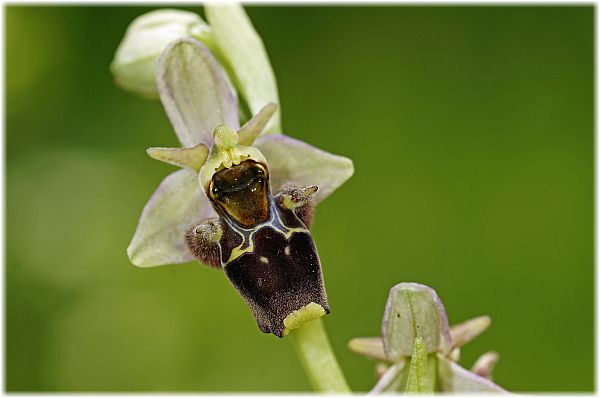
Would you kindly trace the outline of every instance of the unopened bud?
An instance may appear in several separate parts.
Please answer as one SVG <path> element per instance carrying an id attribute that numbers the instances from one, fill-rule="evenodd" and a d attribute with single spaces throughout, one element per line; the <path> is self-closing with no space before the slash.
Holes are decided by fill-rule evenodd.
<path id="1" fill-rule="evenodd" d="M 180 38 L 192 36 L 202 41 L 210 41 L 211 29 L 197 14 L 189 12 L 170 9 L 163 9 L 144 14 L 135 19 L 128 28 L 125 35 L 116 52 L 110 68 L 117 84 L 124 89 L 145 97 L 152 98 L 158 97 L 155 75 L 155 66 L 157 59 L 169 43 Z"/>

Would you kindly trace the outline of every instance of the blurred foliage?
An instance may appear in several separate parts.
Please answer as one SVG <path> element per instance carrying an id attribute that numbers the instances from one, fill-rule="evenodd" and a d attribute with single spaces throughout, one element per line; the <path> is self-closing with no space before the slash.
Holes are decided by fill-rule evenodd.
<path id="1" fill-rule="evenodd" d="M 593 387 L 593 154 L 593 7 L 397 7 L 248 7 L 248 11 L 269 52 L 279 83 L 285 132 L 324 149 L 353 158 L 357 172 L 350 182 L 319 206 L 314 231 L 324 269 L 332 313 L 325 321 L 333 344 L 352 387 L 365 392 L 375 383 L 373 364 L 344 348 L 351 336 L 378 335 L 388 289 L 402 280 L 432 285 L 445 303 L 451 324 L 482 313 L 492 316 L 492 328 L 463 352 L 463 364 L 468 367 L 484 349 L 495 349 L 502 355 L 494 374 L 497 383 L 512 391 L 591 391 Z M 306 391 L 310 387 L 288 341 L 262 334 L 239 297 L 221 273 L 196 264 L 141 270 L 129 264 L 125 251 L 144 203 L 171 167 L 149 159 L 143 150 L 150 146 L 176 146 L 176 138 L 159 103 L 141 100 L 114 87 L 108 67 L 118 43 L 133 17 L 157 7 L 6 7 L 6 145 L 7 150 L 6 381 L 9 391 Z"/>

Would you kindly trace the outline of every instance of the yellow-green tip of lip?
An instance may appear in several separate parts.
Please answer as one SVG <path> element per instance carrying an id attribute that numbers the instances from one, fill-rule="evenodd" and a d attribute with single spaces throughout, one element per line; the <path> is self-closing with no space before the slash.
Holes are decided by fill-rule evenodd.
<path id="1" fill-rule="evenodd" d="M 286 317 L 283 322 L 285 327 L 283 334 L 284 336 L 288 334 L 290 330 L 298 328 L 304 324 L 311 321 L 321 317 L 326 314 L 325 309 L 320 305 L 312 302 L 305 306 L 304 306 L 297 310 L 295 310 Z"/>

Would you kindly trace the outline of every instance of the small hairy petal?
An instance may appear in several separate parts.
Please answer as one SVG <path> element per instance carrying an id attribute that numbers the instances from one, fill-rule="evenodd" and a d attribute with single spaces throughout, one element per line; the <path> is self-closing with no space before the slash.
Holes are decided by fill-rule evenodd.
<path id="1" fill-rule="evenodd" d="M 214 33 L 214 39 L 228 66 L 231 70 L 232 77 L 251 110 L 252 114 L 256 114 L 268 103 L 279 103 L 276 81 L 269 59 L 262 40 L 254 28 L 242 6 L 238 4 L 216 5 L 206 4 L 205 13 Z M 264 133 L 281 133 L 280 113 L 278 109 L 267 125 Z"/>
<path id="2" fill-rule="evenodd" d="M 332 154 L 290 137 L 278 134 L 260 136 L 254 144 L 268 160 L 272 188 L 274 192 L 279 191 L 284 184 L 290 183 L 301 187 L 316 185 L 319 189 L 314 196 L 314 204 L 318 203 L 326 198 L 352 176 L 354 169 L 352 161 L 348 158 Z"/>
<path id="3" fill-rule="evenodd" d="M 198 174 L 189 169 L 183 169 L 173 173 L 166 177 L 154 193 L 144 208 L 133 238 L 127 250 L 128 256 L 133 264 L 140 267 L 151 267 L 161 265 L 182 263 L 190 261 L 194 258 L 186 246 L 185 236 L 187 229 L 193 224 L 200 220 L 216 216 L 205 194 L 202 191 L 198 182 Z"/>
<path id="4" fill-rule="evenodd" d="M 456 363 L 438 354 L 438 365 L 439 379 L 442 391 L 465 393 L 480 393 L 484 392 L 493 393 L 506 393 L 507 391 L 489 380 L 465 369 Z"/>
<path id="5" fill-rule="evenodd" d="M 232 87 L 227 81 L 222 69 L 208 49 L 200 42 L 192 38 L 184 38 L 172 42 L 164 51 L 157 62 L 156 77 L 161 101 L 180 141 L 186 147 L 191 147 L 201 143 L 210 148 L 213 143 L 213 131 L 219 124 L 226 124 L 237 130 L 239 126 L 236 97 Z"/>
<path id="6" fill-rule="evenodd" d="M 446 312 L 442 303 L 434 290 L 424 285 L 413 283 L 400 283 L 390 290 L 382 324 L 382 333 L 384 349 L 388 358 L 393 361 L 402 356 L 412 356 L 415 338 L 421 336 L 428 352 L 441 351 L 448 355 L 451 347 L 451 343 Z"/>

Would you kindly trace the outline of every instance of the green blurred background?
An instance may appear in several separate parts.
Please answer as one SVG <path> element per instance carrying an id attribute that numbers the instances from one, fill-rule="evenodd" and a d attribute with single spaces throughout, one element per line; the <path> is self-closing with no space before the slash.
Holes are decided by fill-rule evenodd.
<path id="1" fill-rule="evenodd" d="M 351 337 L 377 335 L 389 287 L 401 281 L 417 281 L 434 287 L 445 303 L 451 324 L 484 313 L 493 318 L 492 328 L 463 350 L 463 364 L 468 367 L 484 350 L 497 350 L 502 356 L 495 372 L 495 381 L 512 391 L 589 391 L 594 388 L 593 239 L 593 53 L 594 7 L 253 7 L 247 9 L 267 48 L 278 79 L 285 133 L 354 160 L 356 173 L 348 183 L 318 207 L 314 235 L 321 255 L 332 312 L 325 323 L 351 387 L 364 392 L 375 383 L 373 362 L 346 351 L 345 344 Z M 132 267 L 125 252 L 142 208 L 157 185 L 174 168 L 149 159 L 143 150 L 150 146 L 177 146 L 176 138 L 159 103 L 141 100 L 115 87 L 107 67 L 126 28 L 133 17 L 159 7 L 42 7 L 10 6 L 6 8 L 7 251 L 6 272 L 6 388 L 11 391 L 304 391 L 311 389 L 288 341 L 260 333 L 247 309 L 222 273 L 196 264 L 146 269 Z"/>

